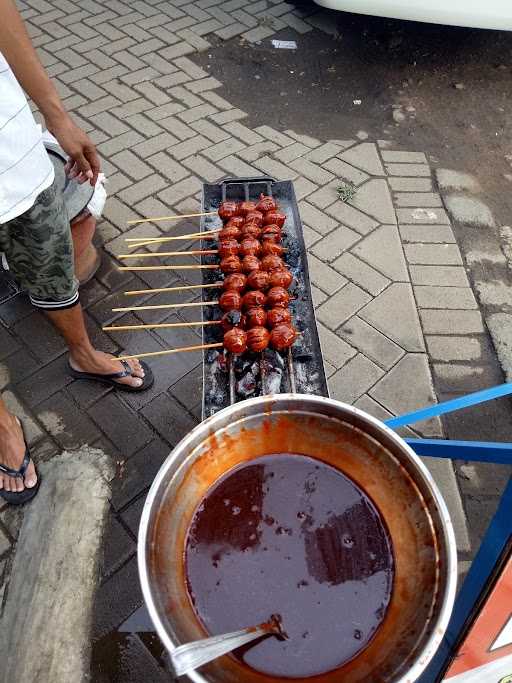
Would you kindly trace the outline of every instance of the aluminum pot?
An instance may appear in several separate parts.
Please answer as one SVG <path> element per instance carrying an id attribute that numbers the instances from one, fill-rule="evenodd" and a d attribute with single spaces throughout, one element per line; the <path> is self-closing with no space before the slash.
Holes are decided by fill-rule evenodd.
<path id="1" fill-rule="evenodd" d="M 187 531 L 197 506 L 208 490 L 220 477 L 236 465 L 263 455 L 287 452 L 308 455 L 336 467 L 362 488 L 377 506 L 391 536 L 395 563 L 395 575 L 392 596 L 385 617 L 369 645 L 351 661 L 329 673 L 314 677 L 314 683 L 413 683 L 424 670 L 442 640 L 452 609 L 456 587 L 456 546 L 451 522 L 444 502 L 429 472 L 409 446 L 382 422 L 353 407 L 331 399 L 301 394 L 282 394 L 252 399 L 230 406 L 199 425 L 176 446 L 159 471 L 146 500 L 139 531 L 138 562 L 144 598 L 157 633 L 168 650 L 208 635 L 196 617 L 186 589 L 184 555 Z M 233 657 L 225 656 L 188 676 L 195 683 L 263 683 L 291 680 L 268 676 L 247 667 Z"/>

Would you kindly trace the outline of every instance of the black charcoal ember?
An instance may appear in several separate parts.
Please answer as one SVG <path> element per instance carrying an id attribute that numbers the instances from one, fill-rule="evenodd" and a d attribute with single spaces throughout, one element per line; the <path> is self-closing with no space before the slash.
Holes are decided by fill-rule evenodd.
<path id="1" fill-rule="evenodd" d="M 273 369 L 280 369 L 282 372 L 285 368 L 285 362 L 283 358 L 280 353 L 270 348 L 268 348 L 263 351 L 262 356 L 262 361 L 265 365 L 263 366 L 265 371 L 269 372 Z"/>
<path id="2" fill-rule="evenodd" d="M 260 370 L 258 362 L 253 362 L 248 369 L 236 383 L 236 390 L 239 395 L 245 398 L 251 396 L 255 393 L 258 386 L 258 378 Z"/>
<path id="3" fill-rule="evenodd" d="M 242 315 L 241 311 L 236 310 L 232 310 L 225 314 L 225 318 L 229 324 L 233 325 L 234 326 L 240 325 L 242 321 Z"/>
<path id="4" fill-rule="evenodd" d="M 282 381 L 283 371 L 279 368 L 274 367 L 269 371 L 265 374 L 264 385 L 264 389 L 266 394 L 273 394 L 280 393 Z"/>
<path id="5" fill-rule="evenodd" d="M 243 355 L 238 355 L 234 357 L 234 370 L 236 375 L 242 375 L 249 371 L 251 366 L 253 362 L 253 359 L 249 358 L 248 353 Z"/>
<path id="6" fill-rule="evenodd" d="M 290 295 L 296 297 L 300 295 L 301 293 L 301 289 L 299 284 L 296 278 L 294 277 L 291 284 L 288 289 Z M 302 294 L 301 299 L 305 298 Z"/>

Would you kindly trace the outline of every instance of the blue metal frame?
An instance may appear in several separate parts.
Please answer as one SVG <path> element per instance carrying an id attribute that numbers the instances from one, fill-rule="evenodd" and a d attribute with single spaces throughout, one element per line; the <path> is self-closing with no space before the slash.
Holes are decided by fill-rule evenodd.
<path id="1" fill-rule="evenodd" d="M 441 680 L 455 653 L 455 648 L 480 597 L 493 576 L 505 550 L 512 540 L 512 476 L 501 498 L 497 511 L 491 522 L 478 552 L 456 600 L 453 613 L 444 638 L 435 656 L 426 671 L 420 678 L 418 683 L 437 683 Z M 507 443 L 419 439 L 404 439 L 418 455 L 512 465 L 512 444 Z M 512 383 L 507 383 L 425 408 L 387 420 L 385 424 L 394 429 L 512 394 Z"/>

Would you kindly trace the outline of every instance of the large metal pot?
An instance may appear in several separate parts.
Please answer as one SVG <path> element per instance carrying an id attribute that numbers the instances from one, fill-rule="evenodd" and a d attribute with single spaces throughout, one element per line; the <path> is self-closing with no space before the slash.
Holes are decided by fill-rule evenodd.
<path id="1" fill-rule="evenodd" d="M 315 683 L 375 683 L 379 682 L 412 683 L 423 672 L 442 639 L 452 608 L 456 586 L 456 551 L 454 534 L 446 507 L 427 469 L 403 440 L 379 421 L 359 410 L 334 400 L 314 396 L 282 394 L 253 399 L 231 406 L 202 423 L 180 442 L 163 465 L 152 486 L 143 511 L 139 534 L 138 557 L 142 588 L 148 609 L 159 636 L 169 651 L 180 644 L 207 636 L 195 615 L 185 585 L 184 553 L 187 530 L 197 505 L 213 483 L 236 464 L 267 454 L 288 452 L 305 454 L 333 465 L 355 481 L 373 500 L 386 523 L 392 539 L 395 562 L 395 579 L 392 597 L 384 620 L 367 648 L 354 659 L 335 671 L 314 678 Z M 285 679 L 272 678 L 248 668 L 232 657 L 226 656 L 188 676 L 195 683 L 263 683 Z"/>

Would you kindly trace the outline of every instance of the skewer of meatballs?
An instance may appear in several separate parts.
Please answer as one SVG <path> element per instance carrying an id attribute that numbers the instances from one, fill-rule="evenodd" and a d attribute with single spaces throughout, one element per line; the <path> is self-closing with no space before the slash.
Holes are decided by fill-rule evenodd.
<path id="1" fill-rule="evenodd" d="M 218 212 L 224 226 L 218 234 L 218 255 L 220 259 L 220 268 L 225 276 L 222 286 L 224 291 L 219 298 L 219 306 L 225 312 L 221 320 L 224 331 L 223 345 L 226 350 L 237 355 L 246 351 L 261 352 L 269 346 L 280 351 L 291 347 L 297 336 L 288 307 L 291 300 L 288 290 L 294 278 L 283 260 L 282 231 L 287 216 L 280 212 L 273 197 L 261 195 L 258 202 L 248 201 L 241 202 L 225 201 L 220 204 Z"/>

